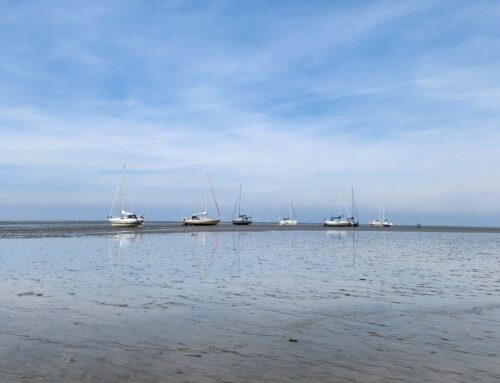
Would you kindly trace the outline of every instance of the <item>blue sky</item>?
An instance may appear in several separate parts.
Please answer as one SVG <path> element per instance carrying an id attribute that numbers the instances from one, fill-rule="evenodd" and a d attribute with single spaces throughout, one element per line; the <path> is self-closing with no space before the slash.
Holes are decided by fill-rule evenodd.
<path id="1" fill-rule="evenodd" d="M 244 204 L 257 220 L 275 220 L 287 212 L 288 196 L 294 200 L 299 221 L 317 221 L 334 212 L 338 190 L 346 197 L 354 186 L 362 223 L 376 215 L 379 203 L 386 198 L 389 216 L 397 223 L 500 225 L 500 187 L 498 146 L 500 142 L 500 3 L 489 1 L 172 1 L 5 1 L 0 3 L 0 213 L 0 219 L 102 219 L 107 215 L 122 163 L 129 164 L 128 196 L 131 207 L 152 219 L 179 219 L 202 208 L 204 173 L 210 172 L 225 219 L 230 218 L 239 183 L 244 185 Z"/>

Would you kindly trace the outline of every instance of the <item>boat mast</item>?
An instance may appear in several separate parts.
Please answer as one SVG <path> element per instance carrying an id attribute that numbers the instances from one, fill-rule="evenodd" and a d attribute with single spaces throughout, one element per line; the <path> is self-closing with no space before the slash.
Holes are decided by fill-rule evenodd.
<path id="1" fill-rule="evenodd" d="M 120 189 L 120 185 L 122 181 L 122 177 L 120 177 L 117 184 L 117 187 L 116 187 L 113 199 L 112 204 L 108 218 L 112 218 L 114 208 L 118 194 Z"/>
<path id="2" fill-rule="evenodd" d="M 353 222 L 359 221 L 357 209 L 356 202 L 355 200 L 353 186 L 351 189 L 352 207 L 352 216 Z"/>
<path id="3" fill-rule="evenodd" d="M 206 175 L 206 190 L 205 207 L 205 214 L 208 215 L 208 172 Z"/>
<path id="4" fill-rule="evenodd" d="M 383 217 L 384 221 L 387 221 L 386 214 L 386 199 L 384 199 L 384 206 Z"/>
<path id="5" fill-rule="evenodd" d="M 240 184 L 239 196 L 238 213 L 238 219 L 241 215 L 241 198 L 242 188 L 242 184 Z"/>
<path id="6" fill-rule="evenodd" d="M 337 204 L 338 214 L 340 218 L 342 215 L 340 200 L 340 189 L 338 189 L 337 198 Z"/>
<path id="7" fill-rule="evenodd" d="M 289 200 L 289 219 L 292 220 L 292 202 L 290 197 Z"/>
<path id="8" fill-rule="evenodd" d="M 351 189 L 351 204 L 352 218 L 354 222 L 355 218 L 355 212 L 354 214 L 355 208 L 354 199 L 354 195 L 353 186 Z"/>
<path id="9" fill-rule="evenodd" d="M 291 206 L 292 210 L 294 219 L 296 222 L 297 218 L 295 210 L 293 203 L 293 202 L 290 198 Z"/>
<path id="10" fill-rule="evenodd" d="M 125 190 L 126 170 L 126 165 L 123 165 L 122 178 L 122 184 L 121 203 L 121 212 L 125 211 L 124 210 L 124 206 Z"/>
<path id="11" fill-rule="evenodd" d="M 240 190 L 238 194 L 237 193 L 237 198 L 235 204 L 232 215 L 232 218 L 235 219 L 235 215 L 237 207 L 239 206 L 239 202 L 241 193 L 241 183 L 240 186 Z M 238 210 L 239 212 L 239 209 Z"/>

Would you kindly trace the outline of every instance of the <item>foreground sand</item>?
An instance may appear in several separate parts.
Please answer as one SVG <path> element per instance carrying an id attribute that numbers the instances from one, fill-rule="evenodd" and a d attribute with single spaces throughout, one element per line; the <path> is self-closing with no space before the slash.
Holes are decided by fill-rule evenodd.
<path id="1" fill-rule="evenodd" d="M 278 382 L 495 382 L 500 381 L 500 302 L 499 234 L 473 232 L 375 231 L 371 230 L 337 231 L 309 225 L 291 229 L 256 225 L 244 231 L 233 231 L 233 226 L 220 226 L 207 232 L 169 225 L 149 226 L 130 232 L 103 227 L 65 228 L 18 230 L 0 240 L 0 383 L 49 383 Z"/>

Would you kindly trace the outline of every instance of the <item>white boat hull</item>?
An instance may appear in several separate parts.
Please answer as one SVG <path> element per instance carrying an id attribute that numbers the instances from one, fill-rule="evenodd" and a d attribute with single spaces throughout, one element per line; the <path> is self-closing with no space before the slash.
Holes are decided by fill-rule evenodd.
<path id="1" fill-rule="evenodd" d="M 190 219 L 184 219 L 183 222 L 184 225 L 193 226 L 209 226 L 216 225 L 220 223 L 220 219 L 212 219 L 208 218 L 194 219 L 188 218 Z"/>
<path id="2" fill-rule="evenodd" d="M 110 222 L 111 226 L 118 227 L 134 227 L 141 226 L 144 222 L 143 220 L 132 218 L 111 218 L 107 220 Z"/>
<path id="3" fill-rule="evenodd" d="M 333 227 L 351 227 L 355 225 L 350 221 L 343 220 L 339 221 L 333 220 L 325 220 L 324 222 L 324 226 Z"/>
<path id="4" fill-rule="evenodd" d="M 297 221 L 295 220 L 280 220 L 279 223 L 279 225 L 297 225 Z"/>

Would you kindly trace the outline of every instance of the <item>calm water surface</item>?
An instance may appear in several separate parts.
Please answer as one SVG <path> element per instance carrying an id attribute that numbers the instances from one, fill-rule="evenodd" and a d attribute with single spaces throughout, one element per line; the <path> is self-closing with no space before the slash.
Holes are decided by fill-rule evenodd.
<path id="1" fill-rule="evenodd" d="M 349 232 L 270 232 L 166 234 L 120 234 L 109 236 L 57 238 L 0 238 L 0 382 L 337 382 L 500 382 L 500 234 Z"/>

